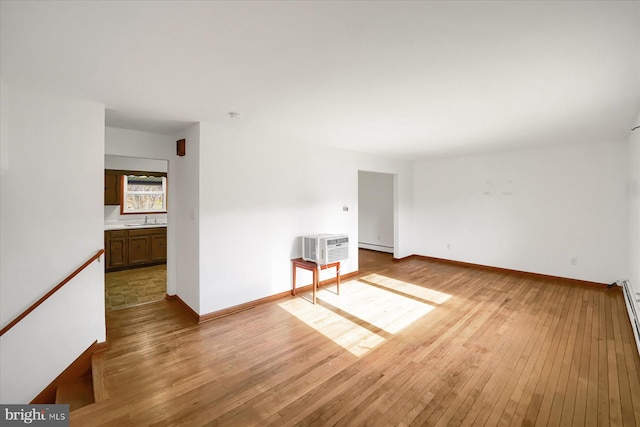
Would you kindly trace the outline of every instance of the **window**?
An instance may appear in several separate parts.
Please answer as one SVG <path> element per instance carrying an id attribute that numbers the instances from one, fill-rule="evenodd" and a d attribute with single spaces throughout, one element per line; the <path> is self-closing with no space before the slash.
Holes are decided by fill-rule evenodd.
<path id="1" fill-rule="evenodd" d="M 166 213 L 167 208 L 166 193 L 167 178 L 163 176 L 154 176 L 122 175 L 122 187 L 121 214 L 142 213 Z"/>

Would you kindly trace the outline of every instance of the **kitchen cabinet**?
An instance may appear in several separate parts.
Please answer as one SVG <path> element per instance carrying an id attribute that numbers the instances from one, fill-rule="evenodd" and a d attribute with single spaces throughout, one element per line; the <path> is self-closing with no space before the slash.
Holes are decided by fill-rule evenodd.
<path id="1" fill-rule="evenodd" d="M 120 205 L 120 175 L 118 171 L 112 170 L 105 170 L 104 198 L 104 205 Z"/>
<path id="2" fill-rule="evenodd" d="M 162 234 L 151 235 L 151 262 L 166 262 L 167 257 L 167 253 L 166 242 L 167 241 L 166 232 Z"/>
<path id="3" fill-rule="evenodd" d="M 111 271 L 145 266 L 166 263 L 166 227 L 153 227 L 151 228 L 145 228 L 122 230 L 115 230 L 105 231 L 106 270 Z"/>
<path id="4" fill-rule="evenodd" d="M 105 235 L 106 269 L 108 270 L 126 267 L 128 264 L 128 253 L 127 230 L 114 230 L 112 231 L 105 231 Z"/>
<path id="5" fill-rule="evenodd" d="M 146 235 L 131 235 L 131 231 L 130 233 L 128 246 L 129 254 L 129 265 L 146 264 L 150 263 L 150 236 Z"/>

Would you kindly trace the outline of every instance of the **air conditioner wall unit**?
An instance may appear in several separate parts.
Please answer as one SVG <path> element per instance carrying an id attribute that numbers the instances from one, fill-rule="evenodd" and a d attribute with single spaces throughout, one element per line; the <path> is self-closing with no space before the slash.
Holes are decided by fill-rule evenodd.
<path id="1" fill-rule="evenodd" d="M 324 265 L 344 260 L 348 258 L 349 254 L 349 237 L 345 234 L 317 234 L 302 236 L 302 259 L 313 262 L 319 265 Z"/>

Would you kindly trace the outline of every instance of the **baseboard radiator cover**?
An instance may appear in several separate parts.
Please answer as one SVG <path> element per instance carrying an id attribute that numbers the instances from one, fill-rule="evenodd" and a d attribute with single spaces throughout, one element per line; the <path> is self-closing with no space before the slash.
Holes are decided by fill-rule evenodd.
<path id="1" fill-rule="evenodd" d="M 631 286 L 631 284 L 627 279 L 621 282 L 623 290 L 624 298 L 627 309 L 630 319 L 634 335 L 639 354 L 640 354 L 640 320 L 638 316 L 638 312 L 637 308 L 638 304 L 638 298 L 636 294 Z"/>
<path id="2" fill-rule="evenodd" d="M 371 250 L 380 252 L 393 253 L 394 253 L 394 247 L 392 246 L 383 245 L 363 242 L 358 242 L 358 248 L 363 249 Z"/>

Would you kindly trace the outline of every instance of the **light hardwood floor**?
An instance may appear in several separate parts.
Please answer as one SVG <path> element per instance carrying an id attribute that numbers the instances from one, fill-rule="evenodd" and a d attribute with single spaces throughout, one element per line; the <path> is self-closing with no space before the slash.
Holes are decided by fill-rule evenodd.
<path id="1" fill-rule="evenodd" d="M 304 294 L 273 302 L 197 326 L 178 304 L 165 301 L 107 313 L 109 349 L 102 356 L 106 400 L 72 412 L 71 426 L 212 425 L 314 425 L 449 426 L 640 425 L 640 361 L 620 291 L 597 286 L 573 284 L 417 259 L 394 262 L 388 254 L 360 251 L 360 277 L 343 283 L 338 297 L 331 286 L 321 289 L 316 307 L 307 301 Z"/>

